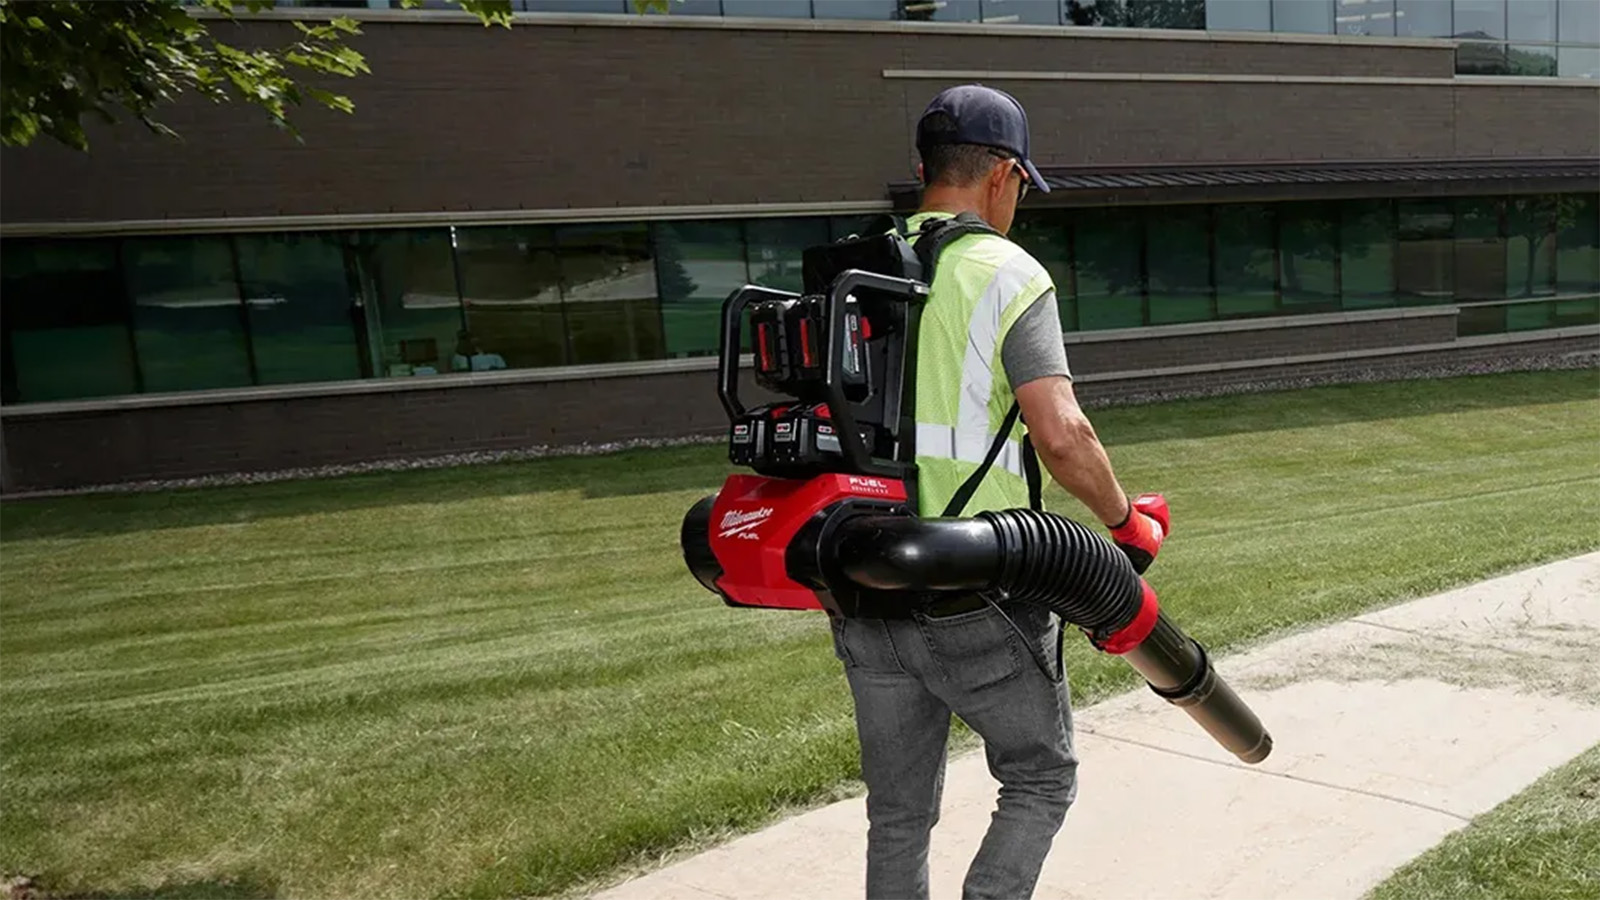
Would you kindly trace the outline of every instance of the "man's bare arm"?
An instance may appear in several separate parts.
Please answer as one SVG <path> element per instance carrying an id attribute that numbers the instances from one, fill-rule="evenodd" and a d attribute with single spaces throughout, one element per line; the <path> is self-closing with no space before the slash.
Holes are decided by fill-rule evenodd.
<path id="1" fill-rule="evenodd" d="M 1047 376 L 1028 381 L 1014 390 L 1034 446 L 1042 465 L 1060 485 L 1081 502 L 1108 527 L 1118 525 L 1127 519 L 1130 509 L 1128 497 L 1118 482 L 1106 453 L 1093 427 L 1077 402 L 1070 379 L 1062 376 Z"/>

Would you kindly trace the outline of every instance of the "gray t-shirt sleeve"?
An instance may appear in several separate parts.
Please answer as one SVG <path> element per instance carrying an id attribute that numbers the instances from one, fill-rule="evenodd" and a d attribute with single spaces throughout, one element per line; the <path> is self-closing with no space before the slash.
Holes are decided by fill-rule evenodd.
<path id="1" fill-rule="evenodd" d="M 1064 346 L 1055 293 L 1053 289 L 1045 292 L 1029 306 L 1012 326 L 1002 345 L 1002 363 L 1012 389 L 1039 378 L 1058 375 L 1071 378 Z"/>

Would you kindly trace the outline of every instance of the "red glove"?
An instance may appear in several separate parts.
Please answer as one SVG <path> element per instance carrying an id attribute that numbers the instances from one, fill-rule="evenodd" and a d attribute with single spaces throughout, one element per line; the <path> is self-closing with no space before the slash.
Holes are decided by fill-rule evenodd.
<path id="1" fill-rule="evenodd" d="M 1113 541 L 1128 557 L 1137 573 L 1143 574 L 1152 563 L 1170 530 L 1170 511 L 1165 497 L 1158 493 L 1147 493 L 1136 498 L 1131 504 L 1128 517 L 1121 524 L 1110 529 Z"/>

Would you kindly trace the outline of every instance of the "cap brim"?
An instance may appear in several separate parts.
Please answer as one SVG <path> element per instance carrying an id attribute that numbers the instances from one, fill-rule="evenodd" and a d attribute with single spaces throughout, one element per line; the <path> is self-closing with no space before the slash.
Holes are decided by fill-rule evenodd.
<path id="1" fill-rule="evenodd" d="M 1031 189 L 1044 193 L 1050 192 L 1050 188 L 1044 178 L 1030 160 L 1023 159 L 1022 164 L 1030 180 Z"/>

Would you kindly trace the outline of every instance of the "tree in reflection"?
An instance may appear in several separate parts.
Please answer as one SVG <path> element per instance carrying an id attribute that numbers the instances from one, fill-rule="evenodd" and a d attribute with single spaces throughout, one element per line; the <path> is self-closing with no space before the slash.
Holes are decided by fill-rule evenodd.
<path id="1" fill-rule="evenodd" d="M 1077 26 L 1144 28 L 1196 30 L 1205 28 L 1205 0 L 1067 0 L 1066 13 L 1068 23 Z"/>

